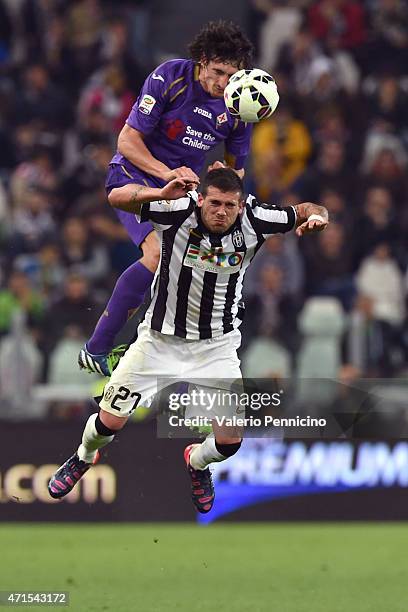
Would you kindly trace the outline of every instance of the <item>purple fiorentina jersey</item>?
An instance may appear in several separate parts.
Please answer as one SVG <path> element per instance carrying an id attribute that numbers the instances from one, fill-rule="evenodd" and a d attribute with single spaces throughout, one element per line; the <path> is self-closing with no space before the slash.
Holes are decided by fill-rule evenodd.
<path id="1" fill-rule="evenodd" d="M 139 96 L 131 111 L 127 121 L 128 125 L 144 134 L 144 141 L 151 154 L 164 163 L 171 169 L 186 165 L 198 174 L 202 170 L 207 153 L 224 140 L 226 151 L 235 157 L 235 168 L 242 168 L 249 151 L 251 131 L 252 126 L 235 119 L 227 112 L 223 98 L 212 98 L 202 87 L 198 79 L 198 66 L 191 60 L 178 59 L 168 61 L 159 66 L 146 80 Z M 122 164 L 131 172 L 137 169 L 130 162 L 117 152 L 110 163 Z"/>

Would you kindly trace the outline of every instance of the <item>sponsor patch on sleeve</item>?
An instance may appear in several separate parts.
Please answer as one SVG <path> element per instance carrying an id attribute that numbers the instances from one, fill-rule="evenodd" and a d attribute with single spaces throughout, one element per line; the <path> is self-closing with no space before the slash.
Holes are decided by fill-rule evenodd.
<path id="1" fill-rule="evenodd" d="M 142 98 L 139 104 L 139 110 L 143 113 L 147 115 L 149 115 L 151 112 L 153 108 L 156 103 L 156 99 L 152 96 L 147 94 L 145 94 Z"/>

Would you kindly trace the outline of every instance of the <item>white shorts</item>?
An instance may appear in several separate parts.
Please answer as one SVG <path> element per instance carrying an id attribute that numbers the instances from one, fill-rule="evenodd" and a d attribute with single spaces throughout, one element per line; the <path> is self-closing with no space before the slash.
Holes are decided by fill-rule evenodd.
<path id="1" fill-rule="evenodd" d="M 241 381 L 240 361 L 236 352 L 240 345 L 241 335 L 237 329 L 223 336 L 205 340 L 188 340 L 154 331 L 144 322 L 139 327 L 138 339 L 131 345 L 118 364 L 105 388 L 103 397 L 99 404 L 102 409 L 116 416 L 127 417 L 139 406 L 149 405 L 152 397 L 159 391 L 177 380 L 197 383 L 201 381 L 205 388 L 226 389 L 231 381 Z"/>

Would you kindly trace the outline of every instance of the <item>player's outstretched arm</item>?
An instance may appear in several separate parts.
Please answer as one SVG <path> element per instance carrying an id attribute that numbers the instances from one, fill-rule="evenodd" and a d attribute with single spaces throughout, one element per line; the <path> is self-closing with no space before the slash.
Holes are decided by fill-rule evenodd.
<path id="1" fill-rule="evenodd" d="M 196 181 L 200 181 L 198 177 L 190 168 L 184 166 L 178 168 L 172 169 L 153 156 L 146 146 L 143 139 L 143 134 L 129 125 L 125 124 L 120 133 L 118 139 L 118 149 L 120 153 L 134 165 L 146 173 L 159 178 L 166 182 L 184 175 L 188 172 L 193 174 Z"/>
<path id="2" fill-rule="evenodd" d="M 125 123 L 120 133 L 118 139 L 118 151 L 135 166 L 141 170 L 151 175 L 162 179 L 170 170 L 166 165 L 152 155 L 146 146 L 143 139 L 143 134 Z"/>
<path id="3" fill-rule="evenodd" d="M 108 197 L 109 202 L 112 207 L 131 213 L 140 214 L 143 203 L 165 200 L 175 200 L 183 197 L 190 191 L 197 187 L 197 182 L 193 179 L 191 175 L 187 174 L 186 176 L 174 179 L 162 188 L 155 188 L 134 184 L 128 184 L 119 188 L 112 189 Z"/>
<path id="4" fill-rule="evenodd" d="M 299 236 L 306 234 L 323 231 L 327 226 L 329 222 L 328 212 L 325 207 L 312 203 L 306 202 L 294 206 L 297 215 L 296 228 L 296 234 Z"/>

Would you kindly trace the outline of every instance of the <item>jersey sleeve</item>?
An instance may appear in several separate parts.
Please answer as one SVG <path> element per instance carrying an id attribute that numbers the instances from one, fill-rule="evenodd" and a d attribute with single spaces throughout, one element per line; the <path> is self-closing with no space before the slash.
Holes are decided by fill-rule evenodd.
<path id="1" fill-rule="evenodd" d="M 150 222 L 156 231 L 164 231 L 175 225 L 180 226 L 192 213 L 195 207 L 196 199 L 193 195 L 188 195 L 187 197 L 176 200 L 168 201 L 161 200 L 143 204 L 140 215 L 136 215 L 140 222 Z"/>
<path id="2" fill-rule="evenodd" d="M 282 207 L 260 203 L 253 196 L 249 196 L 246 203 L 246 211 L 250 222 L 258 237 L 265 239 L 272 234 L 281 233 L 285 233 L 293 229 L 296 223 L 296 214 L 294 206 Z"/>
<path id="3" fill-rule="evenodd" d="M 250 149 L 250 143 L 252 131 L 252 124 L 247 124 L 237 120 L 231 132 L 231 133 L 225 142 L 225 148 L 226 152 L 235 158 L 235 163 L 234 165 L 235 169 L 241 169 L 244 165 Z"/>
<path id="4" fill-rule="evenodd" d="M 153 71 L 146 79 L 139 95 L 126 121 L 128 125 L 146 135 L 152 132 L 158 123 L 168 101 L 169 97 L 169 93 L 174 83 L 174 71 L 168 69 L 165 62 Z"/>

